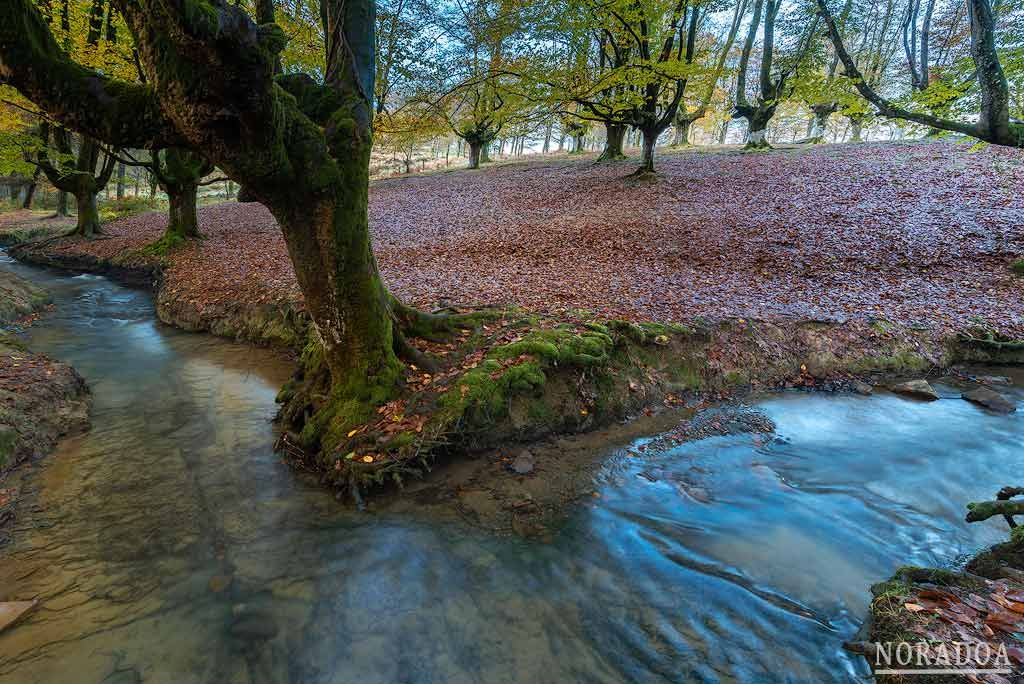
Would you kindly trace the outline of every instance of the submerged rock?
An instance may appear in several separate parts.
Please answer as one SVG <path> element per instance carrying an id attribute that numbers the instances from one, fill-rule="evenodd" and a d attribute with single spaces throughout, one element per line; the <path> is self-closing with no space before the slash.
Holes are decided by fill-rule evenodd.
<path id="1" fill-rule="evenodd" d="M 276 636 L 279 630 L 278 626 L 272 615 L 263 611 L 254 611 L 244 610 L 230 628 L 231 635 L 241 640 L 252 641 L 269 640 Z"/>
<path id="2" fill-rule="evenodd" d="M 1015 403 L 1004 396 L 992 390 L 985 387 L 981 387 L 962 393 L 962 398 L 966 400 L 998 413 L 1010 413 L 1015 411 L 1016 407 Z"/>
<path id="3" fill-rule="evenodd" d="M 933 401 L 939 399 L 939 396 L 928 382 L 922 379 L 918 379 L 900 383 L 890 386 L 892 392 L 927 401 Z"/>

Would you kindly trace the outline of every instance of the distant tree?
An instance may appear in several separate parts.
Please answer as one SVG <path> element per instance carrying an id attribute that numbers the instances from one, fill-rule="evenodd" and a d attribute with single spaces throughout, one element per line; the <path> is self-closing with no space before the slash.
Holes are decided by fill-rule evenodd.
<path id="1" fill-rule="evenodd" d="M 825 0 L 816 0 L 834 46 L 848 76 L 858 91 L 881 115 L 913 122 L 937 129 L 965 134 L 990 143 L 1014 147 L 1024 147 L 1024 124 L 1011 120 L 1009 84 L 1001 63 L 997 47 L 995 14 L 989 0 L 966 0 L 970 22 L 970 50 L 973 63 L 978 105 L 977 122 L 967 122 L 909 109 L 898 105 L 880 94 L 868 82 L 847 50 L 840 30 Z"/>
<path id="2" fill-rule="evenodd" d="M 706 58 L 712 65 L 706 72 L 697 75 L 703 84 L 692 107 L 685 100 L 680 105 L 673 124 L 675 129 L 672 146 L 681 146 L 690 144 L 690 131 L 693 124 L 706 116 L 715 94 L 717 85 L 721 78 L 749 4 L 749 0 L 736 0 L 733 4 L 733 10 L 730 23 L 723 39 L 716 36 L 713 44 L 707 52 Z"/>
<path id="3" fill-rule="evenodd" d="M 45 144 L 38 149 L 35 162 L 55 188 L 74 197 L 76 203 L 77 219 L 74 233 L 84 237 L 92 237 L 100 232 L 100 221 L 97 203 L 97 195 L 108 183 L 115 167 L 116 157 L 108 151 L 104 151 L 101 145 L 92 137 L 85 135 L 73 135 L 64 127 L 54 127 L 44 124 L 41 139 Z"/>

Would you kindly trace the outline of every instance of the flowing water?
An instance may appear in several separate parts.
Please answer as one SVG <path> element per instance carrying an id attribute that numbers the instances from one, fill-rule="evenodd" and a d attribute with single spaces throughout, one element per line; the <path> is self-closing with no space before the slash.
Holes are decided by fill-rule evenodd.
<path id="1" fill-rule="evenodd" d="M 1006 535 L 999 523 L 968 526 L 962 522 L 964 502 L 988 497 L 1024 466 L 1024 411 L 1008 417 L 987 414 L 944 387 L 947 398 L 930 405 L 884 396 L 778 395 L 758 404 L 778 425 L 776 436 L 722 436 L 637 458 L 613 449 L 592 498 L 547 542 L 496 536 L 447 517 L 383 510 L 359 514 L 283 466 L 271 451 L 275 390 L 288 377 L 289 365 L 267 352 L 169 328 L 154 320 L 150 296 L 94 276 L 66 276 L 4 262 L 53 292 L 57 309 L 28 332 L 30 346 L 76 366 L 95 394 L 91 433 L 68 440 L 32 471 L 26 510 L 18 516 L 13 543 L 0 549 L 0 600 L 40 598 L 41 606 L 24 622 L 0 635 L 0 682 L 217 682 L 843 682 L 864 680 L 867 668 L 840 648 L 866 614 L 869 584 L 884 579 L 900 564 L 948 564 Z"/>

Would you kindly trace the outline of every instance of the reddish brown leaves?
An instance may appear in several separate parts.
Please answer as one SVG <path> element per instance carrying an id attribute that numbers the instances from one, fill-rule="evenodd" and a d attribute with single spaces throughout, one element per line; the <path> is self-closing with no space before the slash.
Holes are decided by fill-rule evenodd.
<path id="1" fill-rule="evenodd" d="M 963 145 L 878 143 L 743 155 L 731 152 L 668 154 L 660 159 L 658 179 L 643 184 L 623 179 L 631 165 L 549 160 L 498 167 L 479 174 L 449 173 L 376 182 L 371 190 L 371 212 L 376 252 L 390 288 L 408 301 L 422 305 L 442 301 L 517 304 L 536 310 L 588 309 L 607 316 L 668 320 L 723 317 L 836 319 L 874 317 L 945 330 L 963 327 L 977 316 L 1012 337 L 1024 334 L 1024 299 L 1006 264 L 1024 255 L 1024 159 L 1018 151 L 990 148 L 972 153 Z M 229 203 L 200 210 L 200 225 L 209 239 L 176 253 L 166 276 L 169 295 L 190 301 L 208 315 L 234 303 L 269 304 L 301 301 L 282 238 L 269 212 L 259 205 Z M 109 238 L 63 245 L 64 250 L 112 256 L 156 239 L 166 222 L 161 214 L 149 214 L 108 225 Z"/>

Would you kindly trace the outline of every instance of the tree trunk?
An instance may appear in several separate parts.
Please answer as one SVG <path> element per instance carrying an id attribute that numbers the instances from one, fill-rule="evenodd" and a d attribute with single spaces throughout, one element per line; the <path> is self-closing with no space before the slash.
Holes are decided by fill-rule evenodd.
<path id="1" fill-rule="evenodd" d="M 40 173 L 40 169 L 37 167 L 31 181 L 27 186 L 24 199 L 22 203 L 22 209 L 31 209 L 35 193 L 38 186 L 38 177 Z"/>
<path id="2" fill-rule="evenodd" d="M 183 183 L 179 185 L 168 184 L 165 190 L 169 198 L 168 224 L 164 237 L 174 237 L 190 239 L 200 237 L 197 215 L 197 200 L 198 186 L 193 183 Z"/>
<path id="3" fill-rule="evenodd" d="M 85 237 L 93 237 L 100 231 L 100 225 L 96 197 L 97 193 L 91 190 L 82 190 L 75 193 L 76 204 L 77 208 L 77 222 L 74 234 Z"/>
<path id="4" fill-rule="evenodd" d="M 673 146 L 688 146 L 690 143 L 689 139 L 690 129 L 693 122 L 688 119 L 676 118 L 673 142 Z"/>
<path id="5" fill-rule="evenodd" d="M 815 143 L 824 142 L 824 138 L 830 116 L 836 109 L 835 105 L 828 104 L 826 105 L 816 105 L 812 107 L 813 115 L 809 123 L 807 138 L 808 142 Z"/>
<path id="6" fill-rule="evenodd" d="M 767 132 L 768 124 L 774 113 L 774 108 L 768 111 L 759 107 L 751 113 L 745 117 L 748 122 L 748 128 L 747 141 L 745 145 L 745 149 L 770 149 L 770 145 L 767 138 Z"/>
<path id="7" fill-rule="evenodd" d="M 571 152 L 575 154 L 584 152 L 584 139 L 585 135 L 581 133 L 573 136 L 573 148 Z"/>
<path id="8" fill-rule="evenodd" d="M 659 133 L 645 130 L 642 133 L 642 151 L 641 164 L 637 171 L 637 174 L 650 173 L 654 172 L 654 165 L 655 149 Z"/>
<path id="9" fill-rule="evenodd" d="M 488 141 L 481 143 L 481 148 L 479 156 L 479 164 L 488 163 L 492 161 L 489 155 L 489 151 L 491 143 L 491 141 Z"/>
<path id="10" fill-rule="evenodd" d="M 546 127 L 545 136 L 542 150 L 542 154 L 548 154 L 550 150 L 550 145 L 552 136 L 553 128 L 553 122 L 549 121 Z"/>
<path id="11" fill-rule="evenodd" d="M 469 145 L 470 149 L 468 169 L 479 169 L 481 164 L 482 148 L 483 146 L 479 143 L 470 142 Z"/>
<path id="12" fill-rule="evenodd" d="M 57 194 L 56 215 L 60 217 L 65 217 L 69 216 L 68 197 L 68 192 L 59 189 Z"/>
<path id="13" fill-rule="evenodd" d="M 120 200 L 124 199 L 125 193 L 125 175 L 126 171 L 124 163 L 118 162 L 116 181 L 116 198 Z"/>
<path id="14" fill-rule="evenodd" d="M 850 142 L 862 142 L 862 131 L 863 123 L 858 119 L 850 119 L 851 133 Z"/>
<path id="15" fill-rule="evenodd" d="M 623 151 L 624 141 L 626 133 L 626 126 L 619 124 L 606 124 L 606 138 L 604 150 L 598 158 L 598 161 L 608 161 L 624 159 L 625 155 Z"/>

